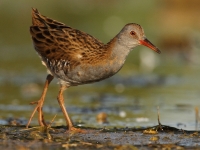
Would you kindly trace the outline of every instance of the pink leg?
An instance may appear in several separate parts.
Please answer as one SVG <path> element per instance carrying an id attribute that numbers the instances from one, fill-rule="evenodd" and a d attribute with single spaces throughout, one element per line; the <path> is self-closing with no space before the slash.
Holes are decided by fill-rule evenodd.
<path id="1" fill-rule="evenodd" d="M 61 85 L 57 99 L 63 113 L 67 124 L 68 126 L 69 131 L 73 126 L 73 124 L 66 110 L 64 102 L 63 91 L 69 87 L 66 86 L 61 84 Z"/>
<path id="2" fill-rule="evenodd" d="M 57 99 L 63 113 L 66 121 L 66 123 L 68 126 L 69 133 L 70 132 L 77 132 L 86 133 L 86 131 L 82 129 L 76 128 L 74 127 L 72 122 L 69 116 L 65 107 L 63 93 L 64 90 L 68 88 L 66 85 L 62 85 L 61 83 L 61 85 Z"/>
<path id="3" fill-rule="evenodd" d="M 27 129 L 37 109 L 38 113 L 38 121 L 40 126 L 46 126 L 46 123 L 45 123 L 42 109 L 46 94 L 46 93 L 48 89 L 48 87 L 50 83 L 53 79 L 54 78 L 53 76 L 49 74 L 48 76 L 47 74 L 46 80 L 43 91 L 41 98 L 37 101 L 35 102 L 31 102 L 31 104 L 37 104 L 33 112 L 32 113 L 30 118 L 26 126 Z"/>

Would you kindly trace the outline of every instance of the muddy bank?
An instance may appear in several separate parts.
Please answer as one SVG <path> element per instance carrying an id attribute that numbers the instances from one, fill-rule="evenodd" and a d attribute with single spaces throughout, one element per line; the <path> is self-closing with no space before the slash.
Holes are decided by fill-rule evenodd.
<path id="1" fill-rule="evenodd" d="M 66 127 L 61 126 L 57 127 L 32 127 L 28 129 L 25 129 L 25 126 L 0 126 L 0 149 L 11 149 L 15 148 L 20 149 L 57 149 L 94 149 L 136 149 L 140 148 L 147 149 L 161 148 L 168 149 L 183 149 L 200 148 L 200 139 L 199 132 L 195 131 L 187 131 L 167 126 L 162 126 L 162 128 L 159 126 L 148 128 L 115 128 L 109 129 L 103 128 L 99 129 L 95 128 L 82 128 L 83 133 L 75 132 L 70 132 L 66 131 Z"/>

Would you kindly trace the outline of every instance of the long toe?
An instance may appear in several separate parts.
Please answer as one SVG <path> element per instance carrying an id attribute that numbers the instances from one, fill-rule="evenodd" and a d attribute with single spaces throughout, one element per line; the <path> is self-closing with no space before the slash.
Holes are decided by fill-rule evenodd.
<path id="1" fill-rule="evenodd" d="M 78 128 L 73 126 L 69 128 L 66 132 L 73 133 L 71 134 L 76 133 L 86 133 L 88 132 L 84 129 Z"/>
<path id="2" fill-rule="evenodd" d="M 39 101 L 35 102 L 31 102 L 30 104 L 37 104 L 34 109 L 32 113 L 26 126 L 27 129 L 33 117 L 37 110 L 38 112 L 38 121 L 40 126 L 45 126 L 46 124 L 44 120 L 42 108 L 44 99 L 41 98 Z"/>

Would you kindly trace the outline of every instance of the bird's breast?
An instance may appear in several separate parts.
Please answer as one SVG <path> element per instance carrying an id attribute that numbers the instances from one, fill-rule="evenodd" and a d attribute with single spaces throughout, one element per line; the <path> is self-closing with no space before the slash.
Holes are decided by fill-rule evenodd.
<path id="1" fill-rule="evenodd" d="M 90 83 L 102 80 L 110 77 L 117 73 L 121 68 L 123 65 L 123 63 L 119 63 L 109 62 L 105 64 L 90 64 L 80 65 L 74 68 L 74 69 L 67 73 L 67 74 L 64 80 L 68 81 L 70 79 L 71 81 L 75 81 L 76 83 L 83 84 Z"/>

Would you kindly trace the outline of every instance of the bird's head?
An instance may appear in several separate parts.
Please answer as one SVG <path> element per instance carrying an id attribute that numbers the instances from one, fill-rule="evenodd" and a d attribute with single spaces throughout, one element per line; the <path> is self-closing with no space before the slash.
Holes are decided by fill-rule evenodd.
<path id="1" fill-rule="evenodd" d="M 134 23 L 130 23 L 130 24 L 125 25 L 123 29 L 122 29 L 118 35 L 118 37 L 119 43 L 123 45 L 128 47 L 129 49 L 133 49 L 135 47 L 139 45 L 143 45 L 147 47 L 148 47 L 154 51 L 158 53 L 161 53 L 161 51 L 148 40 L 145 35 L 144 32 L 143 28 L 139 25 Z"/>

